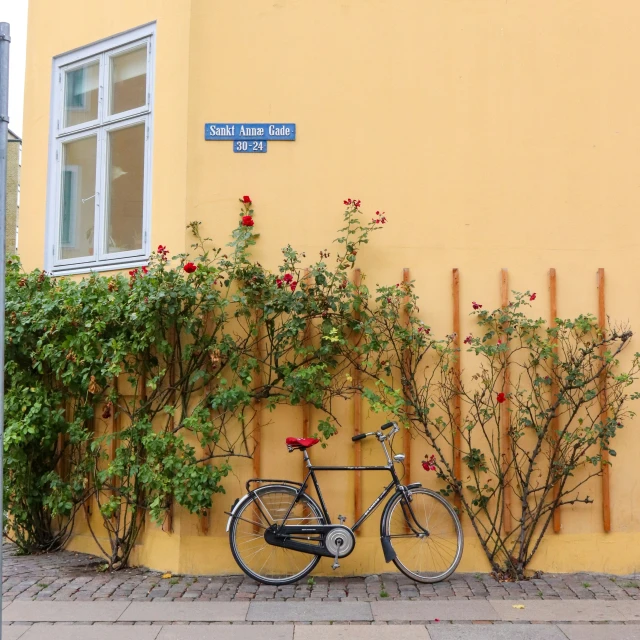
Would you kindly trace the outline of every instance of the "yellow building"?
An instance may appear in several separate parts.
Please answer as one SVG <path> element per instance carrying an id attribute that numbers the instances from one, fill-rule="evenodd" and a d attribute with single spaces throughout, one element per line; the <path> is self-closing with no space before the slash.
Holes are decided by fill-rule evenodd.
<path id="1" fill-rule="evenodd" d="M 608 315 L 640 327 L 638 240 L 640 233 L 640 90 L 639 3 L 635 0 L 568 2 L 481 0 L 327 0 L 323 1 L 121 0 L 30 0 L 24 125 L 23 226 L 19 248 L 26 269 L 41 267 L 61 275 L 144 265 L 150 250 L 162 243 L 178 254 L 191 244 L 185 228 L 189 220 L 202 220 L 204 233 L 223 242 L 237 222 L 237 196 L 251 194 L 261 237 L 256 254 L 267 264 L 276 264 L 280 248 L 289 242 L 312 257 L 329 245 L 341 221 L 343 198 L 357 196 L 368 211 L 385 210 L 390 222 L 359 257 L 370 282 L 398 282 L 409 267 L 422 299 L 422 313 L 440 336 L 452 331 L 451 272 L 458 267 L 464 312 L 473 300 L 499 305 L 501 268 L 508 268 L 511 289 L 537 291 L 540 315 L 549 315 L 548 269 L 557 269 L 559 316 L 598 311 L 596 270 L 606 269 Z M 533 564 L 543 570 L 639 571 L 640 507 L 637 424 L 622 433 L 611 473 L 611 531 L 603 531 L 601 483 L 596 479 L 587 487 L 596 504 L 563 508 L 561 532 L 548 534 Z M 134 559 L 153 568 L 197 573 L 237 571 L 226 540 L 224 511 L 243 490 L 252 465 L 233 462 L 236 474 L 226 479 L 227 496 L 217 496 L 208 527 L 178 509 L 170 533 L 149 524 L 143 533 Z M 269 141 L 266 153 L 235 153 L 232 141 L 205 141 L 205 123 L 295 123 L 296 139 Z M 263 437 L 262 474 L 300 476 L 300 460 L 284 450 L 284 436 L 301 434 L 300 409 L 280 409 Z M 385 571 L 375 518 L 367 522 L 354 554 L 343 563 L 343 573 Z M 353 477 L 336 473 L 329 501 L 353 523 Z M 351 436 L 346 427 L 314 460 L 353 463 Z M 485 570 L 488 564 L 469 530 L 461 570 Z M 95 551 L 93 541 L 81 522 L 71 548 Z M 380 492 L 377 478 L 364 478 L 365 501 Z M 417 444 L 412 451 L 415 469 L 424 453 Z M 462 331 L 466 334 L 473 325 L 463 312 Z M 318 568 L 330 572 L 330 562 L 324 559 Z M 366 415 L 367 427 L 380 420 Z"/>
<path id="2" fill-rule="evenodd" d="M 8 134 L 7 165 L 7 182 L 6 205 L 6 254 L 10 255 L 16 252 L 17 246 L 17 235 L 19 220 L 20 190 L 20 165 L 21 147 L 22 139 L 9 129 Z"/>

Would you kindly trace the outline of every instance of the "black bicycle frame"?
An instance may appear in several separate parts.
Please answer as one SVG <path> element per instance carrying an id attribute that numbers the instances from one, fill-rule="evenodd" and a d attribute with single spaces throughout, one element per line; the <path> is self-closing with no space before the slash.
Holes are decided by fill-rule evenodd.
<path id="1" fill-rule="evenodd" d="M 391 473 L 392 479 L 390 483 L 362 515 L 350 529 L 355 532 L 385 499 L 394 487 L 401 487 L 401 482 L 397 475 L 393 464 L 384 466 L 315 466 L 311 464 L 308 454 L 305 449 L 303 452 L 304 460 L 309 470 L 304 480 L 297 491 L 296 495 L 280 526 L 275 531 L 279 531 L 285 524 L 300 497 L 305 491 L 310 477 L 312 480 L 317 494 L 326 524 L 331 525 L 331 521 L 318 481 L 316 475 L 316 471 L 387 471 Z M 409 504 L 409 509 L 414 520 L 417 521 Z"/>

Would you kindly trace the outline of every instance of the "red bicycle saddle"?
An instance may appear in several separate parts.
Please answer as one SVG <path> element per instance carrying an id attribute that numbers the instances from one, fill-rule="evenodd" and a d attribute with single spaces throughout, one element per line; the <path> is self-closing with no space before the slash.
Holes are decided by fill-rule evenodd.
<path id="1" fill-rule="evenodd" d="M 286 440 L 286 444 L 290 451 L 294 449 L 304 450 L 318 443 L 320 439 L 314 438 L 303 438 L 287 437 Z"/>

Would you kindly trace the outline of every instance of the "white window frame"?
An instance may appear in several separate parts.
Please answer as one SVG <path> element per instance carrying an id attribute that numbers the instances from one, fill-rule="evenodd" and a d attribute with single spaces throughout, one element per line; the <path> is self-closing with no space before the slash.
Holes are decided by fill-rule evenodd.
<path id="1" fill-rule="evenodd" d="M 155 63 L 155 22 L 58 56 L 53 59 L 48 181 L 47 190 L 47 215 L 45 235 L 45 270 L 58 275 L 120 269 L 147 264 L 150 251 L 151 192 L 153 132 L 153 110 Z M 142 248 L 108 254 L 107 219 L 108 132 L 140 124 L 146 125 L 143 191 Z M 66 259 L 59 258 L 60 243 L 63 143 L 97 135 L 95 212 L 93 256 Z M 112 57 L 139 47 L 144 43 L 147 48 L 147 68 L 146 105 L 113 115 L 108 114 L 110 99 L 109 75 Z M 98 119 L 64 128 L 65 95 L 65 73 L 93 60 L 100 60 L 98 91 Z"/>
<path id="2" fill-rule="evenodd" d="M 71 200 L 69 223 L 69 241 L 65 243 L 59 235 L 60 245 L 64 247 L 76 247 L 76 242 L 77 208 L 77 201 Z M 81 180 L 78 176 L 81 176 L 81 167 L 77 165 L 69 165 L 64 171 L 71 174 L 72 178 L 71 182 L 77 194 Z M 63 225 L 62 215 L 60 215 L 60 225 Z M 65 184 L 61 181 L 61 190 Z"/>

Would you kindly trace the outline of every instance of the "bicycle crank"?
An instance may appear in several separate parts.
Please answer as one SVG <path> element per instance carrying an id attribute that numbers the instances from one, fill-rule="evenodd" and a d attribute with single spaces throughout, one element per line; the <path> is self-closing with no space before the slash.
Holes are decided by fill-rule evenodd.
<path id="1" fill-rule="evenodd" d="M 327 550 L 335 558 L 332 567 L 335 571 L 340 565 L 337 559 L 350 554 L 355 546 L 355 537 L 351 529 L 343 525 L 335 525 L 325 536 L 324 543 Z"/>

